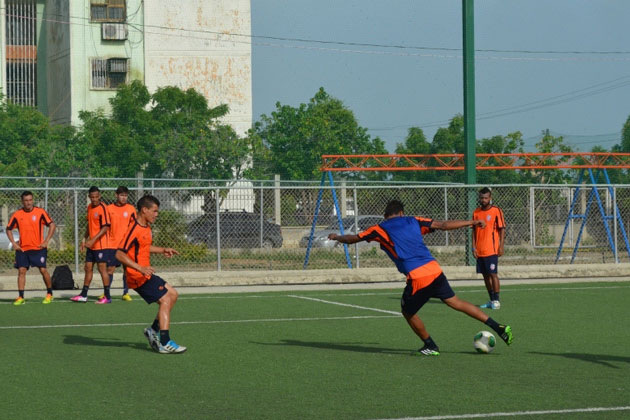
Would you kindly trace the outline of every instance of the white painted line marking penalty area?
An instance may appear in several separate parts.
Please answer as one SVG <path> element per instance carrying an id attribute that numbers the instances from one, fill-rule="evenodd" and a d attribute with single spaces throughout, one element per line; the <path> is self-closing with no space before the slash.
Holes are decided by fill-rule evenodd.
<path id="1" fill-rule="evenodd" d="M 540 416 L 554 414 L 572 414 L 596 412 L 625 411 L 630 410 L 630 406 L 621 406 L 619 407 L 598 407 L 574 409 L 543 410 L 539 411 L 525 411 L 507 412 L 485 413 L 454 415 L 445 415 L 416 417 L 409 417 L 394 419 L 386 419 L 389 420 L 438 420 L 461 419 L 483 418 L 494 417 L 532 416 Z"/>
<path id="2" fill-rule="evenodd" d="M 399 312 L 392 311 L 375 308 L 368 307 L 338 302 L 309 297 L 296 295 L 287 295 L 290 297 L 318 302 L 323 303 L 335 305 L 355 308 L 378 312 L 386 313 L 399 316 L 403 315 Z"/>
<path id="3" fill-rule="evenodd" d="M 279 318 L 257 319 L 231 320 L 186 321 L 171 321 L 171 324 L 176 325 L 225 324 L 240 323 L 288 322 L 342 320 L 374 319 L 389 318 L 396 318 L 392 316 L 367 315 L 365 316 L 326 317 L 294 318 Z M 108 323 L 86 324 L 31 325 L 19 326 L 0 326 L 0 330 L 42 329 L 59 328 L 81 328 L 104 327 L 117 327 L 140 326 L 148 326 L 149 322 L 134 322 L 132 323 Z"/>

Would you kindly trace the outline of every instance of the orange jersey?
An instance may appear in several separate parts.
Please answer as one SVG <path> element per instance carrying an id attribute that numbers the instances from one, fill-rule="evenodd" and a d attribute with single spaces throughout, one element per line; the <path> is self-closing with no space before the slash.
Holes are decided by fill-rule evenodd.
<path id="1" fill-rule="evenodd" d="M 476 226 L 474 229 L 475 247 L 478 257 L 485 257 L 498 254 L 500 239 L 499 230 L 505 228 L 505 222 L 502 210 L 496 206 L 492 206 L 487 210 L 482 210 L 481 208 L 477 208 L 473 213 L 473 220 L 484 220 L 487 225 L 483 228 Z"/>
<path id="2" fill-rule="evenodd" d="M 96 206 L 88 205 L 87 210 L 87 214 L 88 232 L 89 238 L 95 237 L 102 228 L 106 226 L 110 226 L 110 219 L 105 205 L 101 202 Z M 109 234 L 105 232 L 94 244 L 90 249 L 95 250 L 110 249 L 114 248 L 114 245 L 110 245 Z"/>
<path id="3" fill-rule="evenodd" d="M 124 252 L 130 258 L 141 266 L 150 266 L 150 249 L 152 242 L 152 232 L 150 226 L 142 226 L 135 219 L 126 232 L 119 248 L 119 250 Z M 147 277 L 138 271 L 130 267 L 125 266 L 125 271 L 127 283 L 129 287 L 135 289 L 143 285 L 151 276 Z"/>
<path id="4" fill-rule="evenodd" d="M 123 240 L 129 226 L 136 219 L 136 214 L 134 206 L 127 204 L 120 206 L 114 203 L 106 207 L 109 215 L 110 225 L 109 235 L 111 248 L 117 248 L 121 242 Z"/>
<path id="5" fill-rule="evenodd" d="M 30 212 L 23 209 L 17 210 L 11 217 L 7 226 L 7 231 L 17 229 L 20 236 L 19 244 L 23 251 L 37 250 L 44 240 L 43 233 L 43 225 L 49 226 L 53 221 L 44 209 L 35 206 Z"/>

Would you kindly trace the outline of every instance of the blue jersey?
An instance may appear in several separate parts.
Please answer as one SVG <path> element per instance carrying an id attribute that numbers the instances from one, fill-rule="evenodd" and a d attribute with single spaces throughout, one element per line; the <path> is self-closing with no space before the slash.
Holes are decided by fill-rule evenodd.
<path id="1" fill-rule="evenodd" d="M 397 266 L 398 271 L 403 274 L 407 275 L 414 270 L 427 264 L 435 260 L 423 240 L 423 235 L 433 231 L 431 228 L 432 219 L 418 217 L 404 216 L 389 218 L 377 225 L 375 225 L 358 234 L 359 238 L 368 241 L 376 241 L 380 243 L 381 247 Z"/>

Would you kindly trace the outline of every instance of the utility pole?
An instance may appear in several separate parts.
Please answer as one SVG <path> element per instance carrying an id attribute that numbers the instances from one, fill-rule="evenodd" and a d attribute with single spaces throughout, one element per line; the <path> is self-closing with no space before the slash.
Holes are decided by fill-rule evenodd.
<path id="1" fill-rule="evenodd" d="M 475 82 L 474 59 L 474 0 L 462 0 L 463 36 L 463 61 L 464 117 L 465 157 L 465 181 L 466 185 L 473 185 L 477 183 L 476 176 L 476 151 L 475 112 Z M 472 233 L 468 232 L 466 244 L 466 263 L 471 266 L 474 262 L 474 258 L 472 252 Z M 468 215 L 471 215 L 476 206 L 476 193 L 473 189 L 468 189 Z"/>

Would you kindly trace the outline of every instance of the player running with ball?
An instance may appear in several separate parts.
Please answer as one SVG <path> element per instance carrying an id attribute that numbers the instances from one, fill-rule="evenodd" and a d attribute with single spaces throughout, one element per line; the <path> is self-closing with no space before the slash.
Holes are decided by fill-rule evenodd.
<path id="1" fill-rule="evenodd" d="M 425 218 L 404 216 L 404 205 L 399 201 L 393 200 L 387 204 L 383 222 L 355 235 L 346 235 L 330 234 L 329 239 L 348 244 L 364 241 L 377 241 L 396 265 L 399 271 L 407 276 L 407 284 L 403 292 L 401 303 L 402 313 L 412 329 L 424 342 L 424 346 L 418 350 L 420 355 L 435 356 L 439 355 L 439 348 L 427 331 L 424 324 L 416 314 L 430 298 L 439 298 L 450 307 L 484 323 L 493 329 L 508 345 L 512 343 L 513 337 L 510 326 L 499 324 L 474 305 L 457 297 L 451 288 L 441 268 L 424 243 L 422 235 L 437 230 L 451 230 L 464 227 L 485 225 L 484 220 L 462 220 L 440 221 Z"/>

